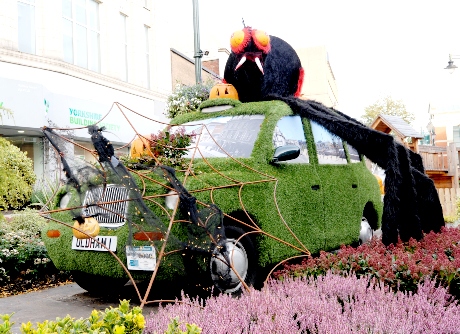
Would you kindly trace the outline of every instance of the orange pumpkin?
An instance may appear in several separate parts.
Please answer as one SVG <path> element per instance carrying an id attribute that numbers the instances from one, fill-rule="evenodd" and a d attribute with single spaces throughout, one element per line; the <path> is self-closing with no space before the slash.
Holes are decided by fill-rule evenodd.
<path id="1" fill-rule="evenodd" d="M 95 237 L 99 234 L 100 228 L 97 220 L 93 217 L 88 217 L 86 219 L 85 217 L 85 221 L 82 225 L 77 221 L 75 221 L 74 225 L 73 234 L 76 238 L 81 239 L 87 239 L 91 237 Z M 80 230 L 87 233 L 86 234 L 79 231 Z"/>
<path id="2" fill-rule="evenodd" d="M 129 154 L 131 159 L 132 158 L 139 158 L 143 155 L 148 155 L 152 156 L 151 149 L 150 141 L 143 137 L 139 137 L 132 141 L 131 145 L 131 149 Z"/>
<path id="3" fill-rule="evenodd" d="M 59 230 L 51 229 L 49 230 L 48 230 L 46 234 L 47 234 L 48 237 L 52 238 L 56 238 L 60 236 L 60 232 Z"/>
<path id="4" fill-rule="evenodd" d="M 375 174 L 374 175 L 377 179 L 380 189 L 381 195 L 385 195 L 385 189 L 382 178 L 379 176 Z"/>
<path id="5" fill-rule="evenodd" d="M 209 99 L 226 98 L 228 98 L 238 100 L 238 95 L 237 91 L 233 85 L 231 84 L 221 83 L 217 84 L 211 88 Z"/>

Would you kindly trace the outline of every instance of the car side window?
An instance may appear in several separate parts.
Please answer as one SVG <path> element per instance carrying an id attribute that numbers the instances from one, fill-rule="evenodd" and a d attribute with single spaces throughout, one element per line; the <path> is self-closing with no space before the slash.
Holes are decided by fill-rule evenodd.
<path id="1" fill-rule="evenodd" d="M 309 159 L 307 146 L 304 132 L 301 117 L 299 116 L 285 116 L 280 119 L 277 123 L 273 136 L 273 144 L 275 148 L 284 146 L 289 145 L 294 145 L 300 148 L 300 154 L 298 158 L 291 160 L 286 161 L 286 163 L 309 163 Z"/>
<path id="2" fill-rule="evenodd" d="M 347 164 L 347 160 L 342 140 L 341 138 L 334 135 L 317 123 L 311 120 L 311 126 L 316 147 L 318 159 L 319 164 Z"/>

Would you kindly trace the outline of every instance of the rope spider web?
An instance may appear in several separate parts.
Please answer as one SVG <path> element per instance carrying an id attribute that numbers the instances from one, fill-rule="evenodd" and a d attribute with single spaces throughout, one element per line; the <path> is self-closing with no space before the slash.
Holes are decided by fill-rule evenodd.
<path id="1" fill-rule="evenodd" d="M 284 219 L 278 206 L 276 194 L 278 178 L 257 170 L 230 155 L 213 137 L 207 125 L 202 122 L 194 136 L 195 140 L 191 146 L 181 150 L 188 150 L 191 155 L 185 168 L 178 170 L 179 177 L 173 168 L 163 165 L 155 154 L 147 148 L 155 162 L 154 166 L 144 166 L 144 172 L 125 167 L 117 157 L 112 144 L 103 134 L 104 128 L 99 128 L 98 124 L 117 108 L 136 135 L 128 145 L 137 137 L 155 144 L 152 139 L 139 133 L 128 115 L 128 111 L 148 121 L 162 125 L 168 129 L 185 125 L 176 125 L 159 122 L 136 112 L 116 102 L 102 119 L 93 125 L 73 129 L 88 129 L 95 150 L 88 149 L 60 133 L 70 128 L 44 127 L 43 131 L 54 150 L 59 168 L 64 173 L 66 188 L 73 198 L 68 207 L 40 212 L 43 216 L 50 220 L 82 233 L 110 253 L 116 260 L 133 284 L 142 307 L 146 304 L 158 302 L 158 300 L 148 300 L 149 293 L 154 283 L 159 268 L 169 256 L 186 252 L 199 253 L 223 262 L 228 269 L 221 279 L 228 280 L 232 274 L 237 276 L 244 288 L 249 291 L 248 286 L 235 268 L 232 260 L 233 250 L 227 249 L 224 219 L 228 219 L 243 227 L 245 233 L 232 242 L 237 244 L 244 236 L 259 234 L 273 239 L 293 249 L 302 256 L 310 256 L 310 252 L 290 228 Z M 52 215 L 61 212 L 70 212 L 73 220 L 83 224 L 86 218 L 93 217 L 97 219 L 102 227 L 121 227 L 125 222 L 129 230 L 125 246 L 139 245 L 132 239 L 145 241 L 157 251 L 155 268 L 150 278 L 146 292 L 142 295 L 128 267 L 116 253 L 77 225 L 59 219 Z M 296 243 L 288 242 L 261 229 L 246 209 L 242 194 L 246 186 L 273 182 L 273 203 L 286 230 Z M 251 180 L 233 176 L 218 170 L 200 149 L 199 144 L 205 134 L 209 137 L 227 158 L 251 174 Z M 236 218 L 220 210 L 215 201 L 215 193 L 222 189 L 238 188 L 238 202 L 245 219 Z M 204 182 L 201 188 L 188 191 L 186 186 L 191 179 L 200 179 L 193 167 L 197 159 L 205 163 L 212 172 L 219 176 L 219 185 Z M 74 147 L 78 147 L 92 155 L 96 160 L 96 164 L 91 164 L 73 155 Z M 209 193 L 209 202 L 198 200 L 193 194 Z M 172 207 L 168 209 L 165 199 L 174 197 L 180 198 Z M 186 237 L 174 235 L 179 224 L 186 233 Z M 148 188 L 153 185 L 157 193 L 149 194 Z M 111 225 L 110 221 L 116 221 L 118 225 Z M 168 145 L 168 149 L 180 149 Z"/>

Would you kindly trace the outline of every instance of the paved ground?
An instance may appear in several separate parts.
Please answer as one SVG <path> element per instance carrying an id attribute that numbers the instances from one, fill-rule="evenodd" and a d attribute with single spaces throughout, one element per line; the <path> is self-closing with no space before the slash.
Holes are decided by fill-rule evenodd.
<path id="1" fill-rule="evenodd" d="M 102 311 L 112 306 L 117 308 L 119 299 L 127 299 L 131 300 L 131 306 L 138 306 L 140 304 L 132 286 L 126 285 L 123 290 L 112 296 L 103 298 L 91 296 L 76 284 L 71 284 L 62 286 L 10 297 L 0 298 L 0 314 L 10 314 L 14 312 L 11 320 L 15 323 L 13 327 L 13 334 L 20 333 L 20 327 L 21 323 L 31 321 L 34 325 L 38 322 L 42 322 L 46 320 L 54 320 L 58 317 L 63 318 L 68 314 L 72 317 L 77 319 L 82 317 L 84 318 L 88 317 L 93 309 Z M 147 315 L 155 310 L 155 306 L 150 305 L 146 305 L 142 314 Z"/>

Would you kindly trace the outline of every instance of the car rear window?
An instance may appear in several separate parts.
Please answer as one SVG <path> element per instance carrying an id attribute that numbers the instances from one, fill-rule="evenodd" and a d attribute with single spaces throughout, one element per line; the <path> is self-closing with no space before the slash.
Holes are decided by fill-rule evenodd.
<path id="1" fill-rule="evenodd" d="M 319 164 L 347 164 L 347 160 L 342 140 L 341 138 L 336 136 L 329 132 L 323 127 L 317 123 L 311 120 L 311 126 L 316 147 L 318 159 Z"/>
<path id="2" fill-rule="evenodd" d="M 260 127 L 264 119 L 264 115 L 243 115 L 239 116 L 227 116 L 217 117 L 205 120 L 196 121 L 183 124 L 188 134 L 194 134 L 192 142 L 187 153 L 186 158 L 190 158 L 194 155 L 195 158 L 208 157 L 221 157 L 230 156 L 238 158 L 245 158 L 250 157 L 260 130 Z"/>
<path id="3" fill-rule="evenodd" d="M 349 152 L 350 161 L 353 163 L 357 163 L 361 162 L 361 158 L 359 152 L 352 146 L 347 143 L 348 152 Z"/>

